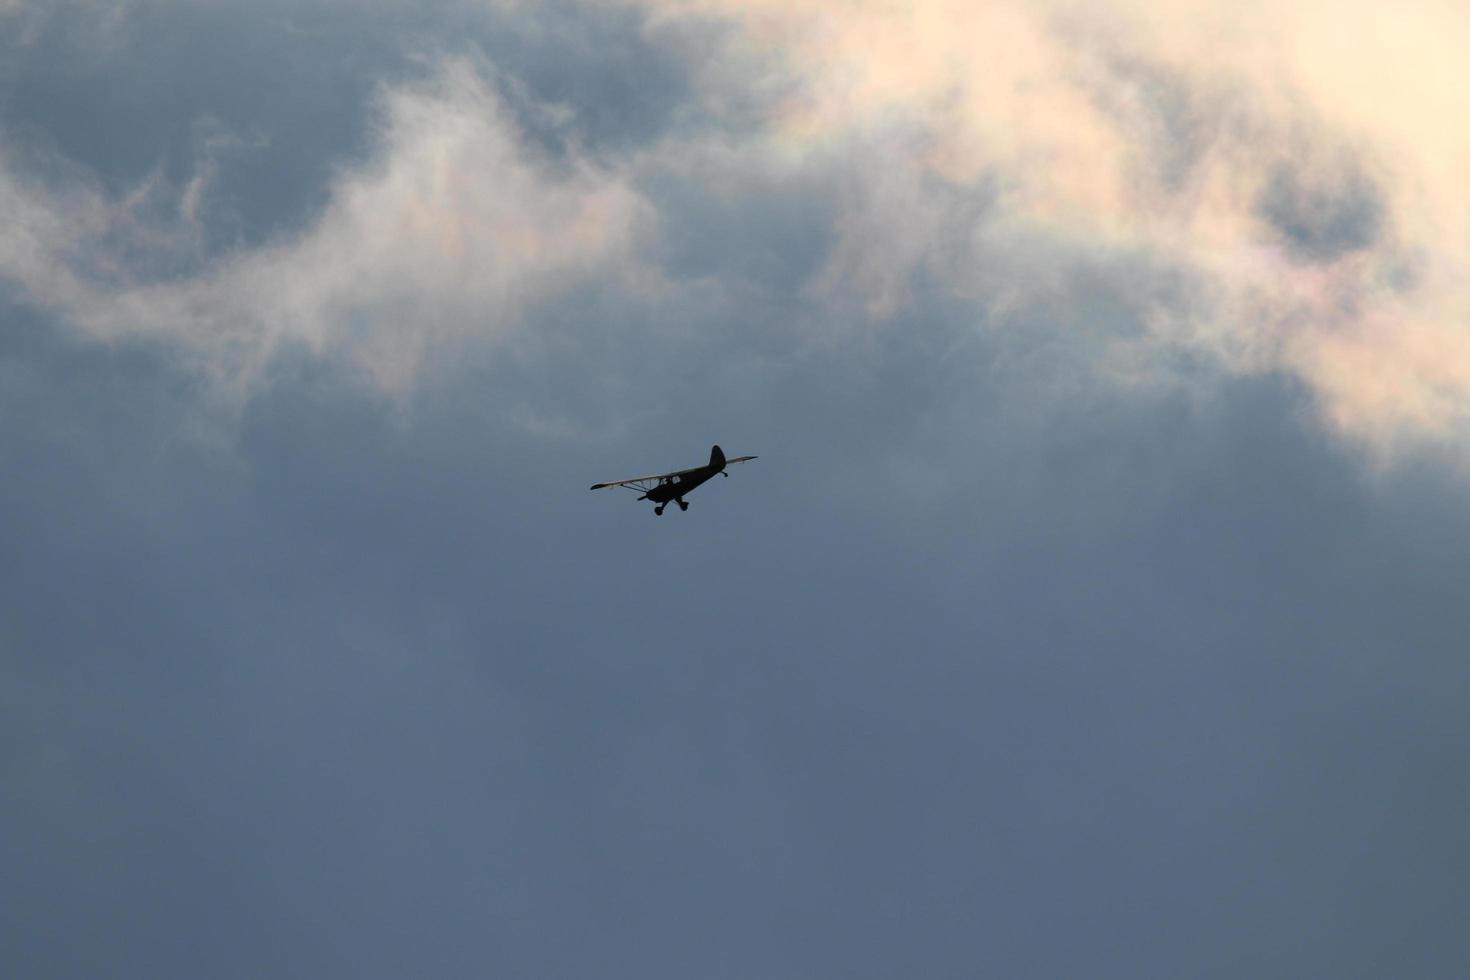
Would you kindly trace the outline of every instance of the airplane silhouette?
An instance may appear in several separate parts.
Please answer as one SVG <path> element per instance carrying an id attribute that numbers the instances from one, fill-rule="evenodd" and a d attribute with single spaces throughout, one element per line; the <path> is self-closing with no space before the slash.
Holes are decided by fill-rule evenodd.
<path id="1" fill-rule="evenodd" d="M 758 457 L 744 456 L 727 459 L 719 446 L 713 445 L 708 465 L 673 472 L 594 484 L 589 488 L 595 490 L 608 487 L 624 487 L 642 492 L 639 500 L 649 499 L 655 503 L 654 514 L 661 516 L 667 503 L 671 500 L 677 502 L 682 512 L 688 509 L 688 505 L 682 497 L 716 475 L 725 471 L 727 465 L 747 461 Z"/>

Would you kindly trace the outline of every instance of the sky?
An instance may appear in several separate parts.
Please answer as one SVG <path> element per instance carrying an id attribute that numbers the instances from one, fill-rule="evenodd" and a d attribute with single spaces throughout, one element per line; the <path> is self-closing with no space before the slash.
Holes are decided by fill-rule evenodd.
<path id="1" fill-rule="evenodd" d="M 698 0 L 0 0 L 0 976 L 33 977 L 1460 977 L 1470 974 L 1470 726 L 1470 504 L 1470 127 L 1462 110 L 1470 10 L 1454 2 Z M 667 513 L 590 483 L 702 463 L 711 445 L 758 456 Z"/>

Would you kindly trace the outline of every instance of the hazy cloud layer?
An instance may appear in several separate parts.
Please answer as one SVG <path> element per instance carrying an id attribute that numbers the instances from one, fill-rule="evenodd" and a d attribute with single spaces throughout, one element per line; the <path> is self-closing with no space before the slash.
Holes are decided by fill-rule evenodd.
<path id="1" fill-rule="evenodd" d="M 176 183 L 175 219 L 139 217 L 150 188 L 106 195 L 82 177 L 44 186 L 10 159 L 5 168 L 5 272 L 38 301 L 102 336 L 135 331 L 172 335 L 224 378 L 253 373 L 283 338 L 351 356 L 391 391 L 405 390 L 424 351 L 501 331 L 535 297 L 576 289 L 588 276 L 666 277 L 668 289 L 698 290 L 662 233 L 682 219 L 662 189 L 677 180 L 686 200 L 725 200 L 758 174 L 765 196 L 815 195 L 830 200 L 823 256 L 782 311 L 787 318 L 893 318 L 922 285 L 975 304 L 976 325 L 1004 323 L 1007 310 L 1053 291 L 1077 261 L 1103 269 L 1136 298 L 1143 337 L 1129 337 L 1129 379 L 1168 383 L 1171 349 L 1207 353 L 1226 371 L 1294 371 L 1313 388 L 1328 423 L 1385 451 L 1405 437 L 1458 440 L 1470 375 L 1464 340 L 1469 205 L 1456 164 L 1470 160 L 1470 136 L 1445 98 L 1460 61 L 1442 41 L 1467 30 L 1458 7 L 1422 5 L 1401 17 L 1387 6 L 1215 5 L 952 3 L 822 5 L 706 2 L 629 4 L 643 19 L 638 43 L 667 50 L 691 71 L 676 125 L 586 151 L 576 105 L 550 100 L 482 61 L 433 56 L 422 81 L 393 82 L 379 94 L 368 160 L 341 168 L 323 208 L 300 235 L 209 258 L 186 276 L 139 282 L 150 252 L 194 242 L 214 163 Z M 565 9 L 487 5 L 486 21 L 544 18 L 549 31 L 573 22 Z M 781 228 L 769 227 L 765 248 L 782 255 Z M 1158 269 L 1190 287 L 1159 291 Z"/>

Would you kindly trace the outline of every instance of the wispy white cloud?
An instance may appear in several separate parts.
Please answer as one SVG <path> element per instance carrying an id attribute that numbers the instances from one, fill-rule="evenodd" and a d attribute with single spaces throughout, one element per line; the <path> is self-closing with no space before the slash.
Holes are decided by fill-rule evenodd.
<path id="1" fill-rule="evenodd" d="M 13 160 L 0 167 L 0 208 L 7 218 L 0 236 L 0 273 L 19 284 L 30 301 L 55 310 L 84 332 L 104 340 L 134 335 L 170 338 L 218 380 L 232 386 L 249 385 L 282 344 L 295 344 L 348 357 L 391 393 L 407 390 L 425 353 L 441 342 L 492 338 L 515 325 L 528 303 L 590 277 L 632 274 L 634 246 L 649 215 L 626 178 L 574 155 L 552 161 L 532 147 L 474 64 L 449 60 L 428 81 L 383 92 L 379 133 L 371 159 L 336 176 L 324 211 L 297 237 L 209 261 L 190 274 L 160 278 L 149 273 L 150 260 L 167 243 L 187 235 L 207 194 L 208 166 L 179 192 L 173 215 L 161 219 L 143 204 L 157 193 L 148 187 L 119 200 L 82 179 L 46 183 L 22 176 Z"/>

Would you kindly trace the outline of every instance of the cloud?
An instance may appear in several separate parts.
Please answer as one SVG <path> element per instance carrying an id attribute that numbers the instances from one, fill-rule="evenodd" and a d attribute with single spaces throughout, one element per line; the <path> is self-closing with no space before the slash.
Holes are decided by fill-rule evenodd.
<path id="1" fill-rule="evenodd" d="M 1091 281 L 1135 320 L 1088 333 L 1099 378 L 1131 384 L 1177 385 L 1182 361 L 1231 374 L 1287 373 L 1302 380 L 1329 428 L 1388 456 L 1409 445 L 1457 443 L 1470 415 L 1470 188 L 1470 131 L 1453 100 L 1465 70 L 1452 39 L 1465 36 L 1470 15 L 1455 4 L 1294 4 L 1072 0 L 831 4 L 766 0 L 623 0 L 645 48 L 675 51 L 689 77 L 660 91 L 656 125 L 638 115 L 549 102 L 475 61 L 446 59 L 427 81 L 384 87 L 371 159 L 340 170 L 321 212 L 292 238 L 190 263 L 190 224 L 208 213 L 207 171 L 180 193 L 172 223 L 158 220 L 158 187 L 120 200 L 81 178 L 40 183 L 11 156 L 0 177 L 9 223 L 0 240 L 0 273 L 95 337 L 170 336 L 220 379 L 254 379 L 284 343 L 352 359 L 389 391 L 408 391 L 428 355 L 505 334 L 541 300 L 609 280 L 651 306 L 682 290 L 675 309 L 712 296 L 733 307 L 756 300 L 787 323 L 822 323 L 840 331 L 881 329 L 936 298 L 971 305 L 976 329 L 1024 327 L 1019 311 L 1056 310 L 1061 297 L 1085 303 Z M 733 240 L 695 229 L 690 215 L 715 215 L 732 231 L 735 210 L 748 217 Z M 140 255 L 178 274 L 149 276 Z"/>
<path id="2" fill-rule="evenodd" d="M 0 205 L 8 217 L 0 241 L 0 273 L 19 284 L 29 302 L 57 311 L 84 333 L 103 340 L 135 336 L 171 340 L 204 370 L 230 387 L 252 384 L 282 345 L 300 345 L 352 359 L 390 393 L 408 390 L 423 358 L 441 343 L 492 339 L 514 327 L 523 311 L 541 296 L 593 277 L 632 274 L 634 245 L 649 216 L 627 179 L 574 154 L 551 160 L 529 143 L 482 72 L 466 60 L 448 60 L 427 81 L 382 91 L 377 141 L 369 161 L 338 173 L 323 212 L 298 236 L 210 260 L 193 254 L 190 246 L 211 164 L 178 190 L 172 214 L 158 215 L 159 188 L 149 185 L 118 199 L 82 177 L 46 183 L 25 175 L 13 156 L 0 165 Z M 159 264 L 170 267 L 193 256 L 197 268 L 179 276 L 156 275 Z"/>
<path id="3" fill-rule="evenodd" d="M 891 316 L 916 271 L 989 309 L 1056 288 L 1048 259 L 1086 254 L 1140 257 L 1145 268 L 1167 262 L 1201 286 L 1151 310 L 1147 324 L 1161 363 L 1179 348 L 1208 352 L 1230 372 L 1288 371 L 1305 380 L 1333 428 L 1388 452 L 1403 440 L 1458 438 L 1470 401 L 1463 330 L 1470 325 L 1470 281 L 1454 272 L 1470 263 L 1470 199 L 1459 176 L 1470 162 L 1470 131 L 1450 102 L 1466 70 L 1447 38 L 1464 37 L 1470 14 L 1452 4 L 1423 4 L 1403 18 L 1395 5 L 1161 3 L 1127 0 L 1104 4 L 934 1 L 903 5 L 646 0 L 657 21 L 713 16 L 735 27 L 723 61 L 705 71 L 709 107 L 727 103 L 718 91 L 738 77 L 768 95 L 758 136 L 772 152 L 809 158 L 844 147 L 856 162 L 836 247 L 818 282 L 832 291 L 865 295 L 870 315 Z M 992 200 L 961 218 L 969 228 L 954 229 L 956 204 L 978 196 Z M 1039 264 L 1029 271 L 1005 260 L 1020 244 Z"/>

